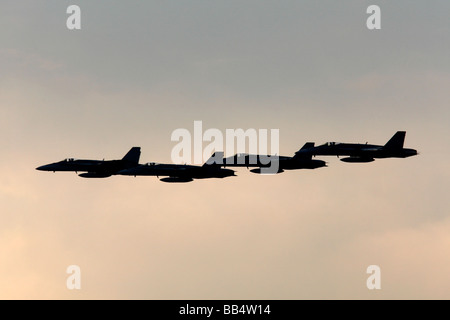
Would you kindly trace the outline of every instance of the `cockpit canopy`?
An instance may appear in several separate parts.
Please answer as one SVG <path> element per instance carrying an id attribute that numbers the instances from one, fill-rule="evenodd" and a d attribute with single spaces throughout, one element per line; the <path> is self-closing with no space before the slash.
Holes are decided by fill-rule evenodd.
<path id="1" fill-rule="evenodd" d="M 72 162 L 76 160 L 73 158 L 68 158 L 63 161 L 65 162 Z"/>
<path id="2" fill-rule="evenodd" d="M 146 166 L 153 166 L 157 164 L 153 162 L 149 162 L 144 165 Z"/>
<path id="3" fill-rule="evenodd" d="M 324 144 L 320 146 L 323 147 L 331 147 L 336 145 L 340 143 L 336 142 L 327 142 Z"/>

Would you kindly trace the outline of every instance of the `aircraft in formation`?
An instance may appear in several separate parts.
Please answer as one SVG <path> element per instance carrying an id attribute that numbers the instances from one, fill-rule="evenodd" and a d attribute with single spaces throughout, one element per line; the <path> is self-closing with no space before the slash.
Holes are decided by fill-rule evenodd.
<path id="1" fill-rule="evenodd" d="M 404 158 L 417 155 L 418 154 L 417 150 L 405 148 L 403 147 L 406 134 L 406 131 L 397 131 L 385 145 L 358 144 L 350 143 L 344 143 L 328 142 L 322 145 L 315 147 L 305 148 L 297 152 L 297 154 L 311 155 L 314 156 L 320 155 L 327 156 L 347 156 L 346 158 L 342 158 L 340 161 L 354 163 L 363 163 L 375 161 L 375 158 Z"/>
<path id="2" fill-rule="evenodd" d="M 347 156 L 340 161 L 355 163 L 362 163 L 371 162 L 378 158 L 404 158 L 417 155 L 417 150 L 403 147 L 406 133 L 405 131 L 399 131 L 384 145 L 379 145 L 329 142 L 316 147 L 314 142 L 308 142 L 292 156 L 275 156 L 251 154 L 238 154 L 224 159 L 223 152 L 215 152 L 202 166 L 175 164 L 167 164 L 150 162 L 142 165 L 138 164 L 141 152 L 139 147 L 133 147 L 121 160 L 82 160 L 70 158 L 57 162 L 41 166 L 35 169 L 42 171 L 67 171 L 82 172 L 79 176 L 85 178 L 103 178 L 115 175 L 138 176 L 157 176 L 161 181 L 171 183 L 191 182 L 195 179 L 223 178 L 235 175 L 235 171 L 225 167 L 252 167 L 251 172 L 259 174 L 266 173 L 281 173 L 285 170 L 308 169 L 314 169 L 326 166 L 326 162 L 322 160 L 312 159 L 313 156 Z"/>
<path id="3" fill-rule="evenodd" d="M 84 172 L 78 175 L 84 178 L 103 178 L 118 174 L 120 171 L 138 166 L 141 152 L 139 147 L 133 147 L 121 160 L 87 160 L 70 158 L 57 162 L 37 167 L 36 170 L 45 171 L 65 171 Z"/>
<path id="4" fill-rule="evenodd" d="M 322 160 L 312 159 L 312 154 L 304 153 L 300 153 L 300 151 L 315 147 L 313 142 L 308 142 L 297 152 L 292 157 L 286 156 L 254 155 L 241 153 L 224 159 L 220 164 L 224 167 L 256 167 L 255 169 L 251 169 L 250 172 L 259 174 L 264 173 L 281 173 L 285 170 L 306 169 L 314 169 L 326 166 L 326 162 Z"/>
<path id="5" fill-rule="evenodd" d="M 217 152 L 212 155 L 210 159 L 201 166 L 190 165 L 174 164 L 146 163 L 146 164 L 120 171 L 119 175 L 140 176 L 162 176 L 166 176 L 165 178 L 161 178 L 160 181 L 171 183 L 190 182 L 195 179 L 218 178 L 223 178 L 236 175 L 234 170 L 222 168 L 211 160 L 217 157 L 223 158 L 223 152 Z"/>

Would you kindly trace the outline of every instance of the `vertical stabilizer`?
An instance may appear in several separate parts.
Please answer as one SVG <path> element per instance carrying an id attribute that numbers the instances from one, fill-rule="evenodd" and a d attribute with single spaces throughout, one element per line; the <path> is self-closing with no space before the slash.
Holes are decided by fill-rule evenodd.
<path id="1" fill-rule="evenodd" d="M 132 163 L 138 164 L 139 162 L 141 151 L 140 152 L 140 147 L 132 147 L 129 152 L 124 156 L 122 160 L 125 161 Z"/>
<path id="2" fill-rule="evenodd" d="M 391 139 L 386 143 L 384 147 L 388 149 L 403 149 L 404 142 L 406 133 L 405 131 L 397 131 Z"/>
<path id="3" fill-rule="evenodd" d="M 223 163 L 224 152 L 214 152 L 210 158 L 203 164 L 203 167 L 208 166 L 221 166 Z"/>
<path id="4" fill-rule="evenodd" d="M 312 159 L 312 153 L 308 153 L 307 150 L 310 149 L 314 148 L 315 144 L 314 142 L 307 142 L 300 150 L 295 153 L 294 158 L 295 159 Z"/>

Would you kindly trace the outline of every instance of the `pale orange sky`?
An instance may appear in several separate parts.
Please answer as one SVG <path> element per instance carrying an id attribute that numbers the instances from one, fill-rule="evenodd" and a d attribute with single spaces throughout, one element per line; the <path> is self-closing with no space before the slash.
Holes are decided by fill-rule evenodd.
<path id="1" fill-rule="evenodd" d="M 82 11 L 82 30 L 69 32 L 65 26 L 67 2 L 51 1 L 43 3 L 4 1 L 0 4 L 0 127 L 2 156 L 0 162 L 0 299 L 424 299 L 450 299 L 450 246 L 449 153 L 449 24 L 447 14 L 450 4 L 377 1 L 382 11 L 382 30 L 370 31 L 365 27 L 366 7 L 373 3 L 365 1 L 332 2 L 230 1 L 171 3 L 132 1 L 118 3 L 77 1 Z M 166 184 L 153 177 L 113 177 L 106 179 L 81 179 L 73 173 L 51 173 L 35 171 L 37 166 L 71 157 L 93 159 L 120 159 L 133 145 L 142 147 L 141 162 L 170 162 L 170 152 L 176 143 L 169 140 L 173 129 L 182 128 L 193 129 L 194 120 L 203 120 L 203 128 L 280 129 L 280 155 L 291 155 L 307 141 L 333 141 L 383 144 L 398 130 L 407 130 L 405 147 L 418 149 L 421 155 L 406 159 L 383 159 L 367 164 L 348 164 L 329 156 L 327 169 L 289 171 L 275 176 L 260 176 L 239 168 L 238 177 L 205 180 L 184 184 Z M 66 267 L 73 264 L 81 266 L 81 290 L 66 289 Z M 367 266 L 380 265 L 382 290 L 369 291 L 366 286 Z"/>

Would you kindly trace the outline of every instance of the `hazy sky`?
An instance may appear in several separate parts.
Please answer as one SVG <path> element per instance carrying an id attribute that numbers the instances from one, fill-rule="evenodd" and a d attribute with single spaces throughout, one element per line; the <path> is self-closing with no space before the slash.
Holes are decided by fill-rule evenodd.
<path id="1" fill-rule="evenodd" d="M 450 104 L 450 3 L 446 1 L 232 1 L 34 1 L 5 1 L 0 2 L 0 134 L 5 138 L 0 141 L 0 298 L 7 299 L 434 299 L 450 299 L 450 169 L 449 162 Z M 203 120 L 203 128 L 280 129 L 280 155 L 291 155 L 307 141 L 338 141 L 383 144 L 398 130 L 407 130 L 405 146 L 418 149 L 421 155 L 406 159 L 384 159 L 366 164 L 348 164 L 329 156 L 327 169 L 289 171 L 275 176 L 260 176 L 239 168 L 237 177 L 168 185 L 153 177 L 113 177 L 106 179 L 82 179 L 74 173 L 51 173 L 35 171 L 37 166 L 67 158 L 120 159 L 133 145 L 142 147 L 141 162 L 171 162 L 171 133 L 178 128 L 193 130 L 194 120 Z M 66 267 L 75 264 L 81 267 L 81 290 L 66 289 Z M 381 269 L 381 290 L 366 289 L 366 267 L 377 264 Z M 73 3 L 81 7 L 81 30 L 68 30 L 66 8 Z M 381 7 L 381 30 L 368 30 L 366 8 L 373 3 Z"/>

